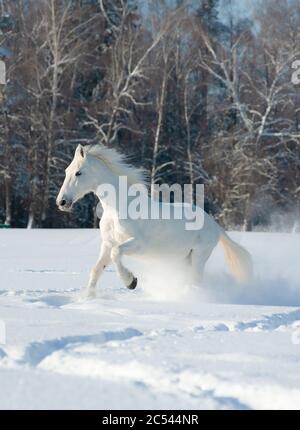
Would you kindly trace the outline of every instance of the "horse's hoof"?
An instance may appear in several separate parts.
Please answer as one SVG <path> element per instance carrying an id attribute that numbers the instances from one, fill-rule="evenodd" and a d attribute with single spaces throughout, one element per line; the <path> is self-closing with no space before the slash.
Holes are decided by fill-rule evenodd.
<path id="1" fill-rule="evenodd" d="M 136 288 L 137 284 L 137 278 L 135 277 L 134 276 L 133 280 L 129 286 L 127 286 L 128 289 L 133 290 Z"/>
<path id="2" fill-rule="evenodd" d="M 87 288 L 83 288 L 79 293 L 78 298 L 80 300 L 95 299 L 96 297 L 96 289 L 92 288 L 94 289 Z"/>

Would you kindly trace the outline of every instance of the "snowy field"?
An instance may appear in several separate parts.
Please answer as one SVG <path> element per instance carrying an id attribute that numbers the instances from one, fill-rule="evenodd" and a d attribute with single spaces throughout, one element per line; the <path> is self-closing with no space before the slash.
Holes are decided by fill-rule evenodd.
<path id="1" fill-rule="evenodd" d="M 131 409 L 169 408 L 218 409 L 300 408 L 300 235 L 257 233 L 231 233 L 232 237 L 245 246 L 253 255 L 256 274 L 254 283 L 246 287 L 235 286 L 225 268 L 221 249 L 216 249 L 209 262 L 203 286 L 198 287 L 185 284 L 184 273 L 176 273 L 176 267 L 163 271 L 152 266 L 141 267 L 132 261 L 128 261 L 138 275 L 139 285 L 135 291 L 125 290 L 111 267 L 107 268 L 100 282 L 97 299 L 83 302 L 78 299 L 79 289 L 86 284 L 89 270 L 96 259 L 99 248 L 99 232 L 95 230 L 1 230 L 0 235 L 0 319 L 6 323 L 6 344 L 0 346 L 0 409 L 54 408 Z"/>

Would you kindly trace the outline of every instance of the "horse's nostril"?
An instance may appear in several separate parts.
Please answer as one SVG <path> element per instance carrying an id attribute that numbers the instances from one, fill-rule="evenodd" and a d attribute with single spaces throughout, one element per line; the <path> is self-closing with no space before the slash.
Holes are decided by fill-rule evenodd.
<path id="1" fill-rule="evenodd" d="M 60 206 L 64 206 L 66 204 L 66 200 L 64 199 L 60 201 Z"/>

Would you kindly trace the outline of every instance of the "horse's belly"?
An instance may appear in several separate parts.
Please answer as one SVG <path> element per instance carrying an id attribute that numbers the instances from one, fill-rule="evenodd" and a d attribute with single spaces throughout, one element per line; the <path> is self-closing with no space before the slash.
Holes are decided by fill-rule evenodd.
<path id="1" fill-rule="evenodd" d="M 150 254 L 154 253 L 158 255 L 164 255 L 185 257 L 190 252 L 197 240 L 198 231 L 186 231 L 182 222 L 167 222 L 155 225 L 145 234 L 145 243 L 146 245 L 145 252 Z"/>

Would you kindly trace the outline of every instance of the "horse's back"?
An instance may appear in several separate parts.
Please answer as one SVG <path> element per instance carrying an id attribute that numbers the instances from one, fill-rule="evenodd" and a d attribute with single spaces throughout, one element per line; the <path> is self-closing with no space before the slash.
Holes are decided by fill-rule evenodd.
<path id="1" fill-rule="evenodd" d="M 198 208 L 203 218 L 202 222 L 194 228 L 188 228 L 195 222 L 188 217 L 179 216 L 180 209 L 194 209 L 195 207 L 188 204 L 176 203 L 169 204 L 165 203 L 159 203 L 160 211 L 158 218 L 153 217 L 133 219 L 129 218 L 125 219 L 121 219 L 112 212 L 108 210 L 104 210 L 102 218 L 100 222 L 101 233 L 103 241 L 108 242 L 113 246 L 120 244 L 129 239 L 133 238 L 140 243 L 144 255 L 173 255 L 186 256 L 193 249 L 200 246 L 213 246 L 218 242 L 219 236 L 219 229 L 217 224 L 211 216 L 206 213 L 203 209 Z M 164 209 L 167 216 L 165 219 L 161 217 Z"/>

